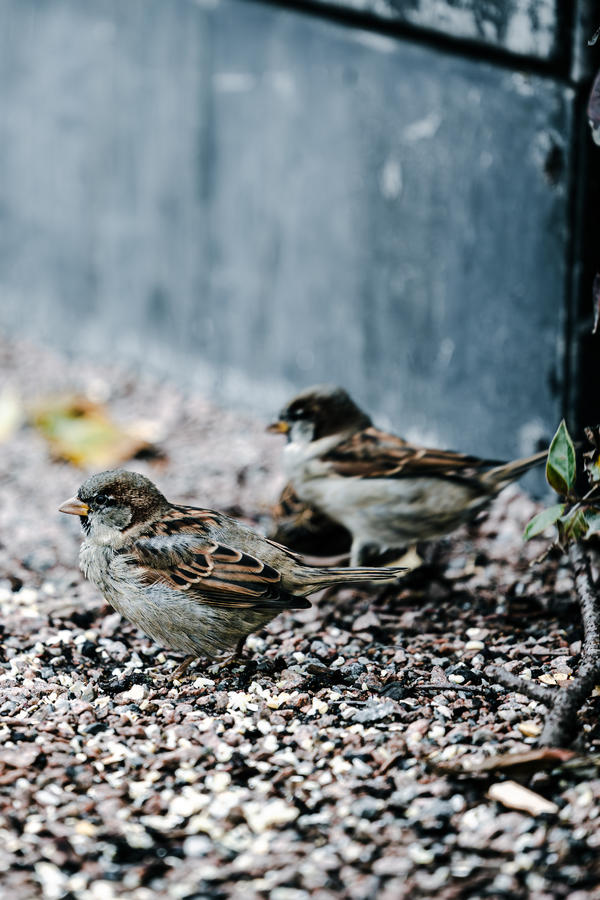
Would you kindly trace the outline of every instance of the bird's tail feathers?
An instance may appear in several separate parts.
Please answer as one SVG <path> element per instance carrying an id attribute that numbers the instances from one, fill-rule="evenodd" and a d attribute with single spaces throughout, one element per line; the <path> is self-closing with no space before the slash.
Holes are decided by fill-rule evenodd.
<path id="1" fill-rule="evenodd" d="M 310 568 L 310 592 L 336 584 L 367 582 L 377 582 L 381 583 L 394 581 L 408 570 L 404 567 L 340 567 L 318 568 Z M 309 574 L 305 568 L 303 575 Z"/>
<path id="2" fill-rule="evenodd" d="M 546 449 L 528 457 L 519 459 L 494 467 L 482 475 L 482 480 L 486 481 L 499 486 L 514 480 L 519 477 L 531 468 L 545 461 L 548 453 Z"/>

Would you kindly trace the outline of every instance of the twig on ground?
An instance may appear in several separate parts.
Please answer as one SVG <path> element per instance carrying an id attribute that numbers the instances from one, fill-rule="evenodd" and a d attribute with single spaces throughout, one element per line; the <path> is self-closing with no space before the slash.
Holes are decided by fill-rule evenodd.
<path id="1" fill-rule="evenodd" d="M 580 666 L 572 681 L 557 693 L 556 700 L 546 719 L 543 731 L 539 740 L 540 746 L 567 746 L 576 736 L 576 720 L 577 712 L 600 680 L 600 598 L 592 579 L 588 555 L 579 543 L 572 543 L 569 548 L 569 557 L 574 570 L 576 590 L 581 612 L 583 628 L 583 637 Z"/>
<path id="2" fill-rule="evenodd" d="M 583 629 L 583 637 L 580 665 L 572 680 L 559 690 L 553 690 L 540 684 L 526 680 L 496 665 L 486 667 L 486 675 L 510 690 L 514 690 L 549 707 L 543 730 L 538 741 L 538 746 L 565 747 L 572 743 L 577 735 L 577 712 L 600 681 L 600 597 L 592 578 L 589 558 L 586 552 L 578 542 L 569 545 L 569 558 L 574 571 L 577 598 L 580 606 Z"/>
<path id="3" fill-rule="evenodd" d="M 487 693 L 491 690 L 489 686 L 485 685 L 475 686 L 448 681 L 440 683 L 418 683 L 410 685 L 404 685 L 404 689 L 417 691 L 421 690 L 436 691 L 442 692 L 445 691 L 463 692 L 477 694 Z"/>

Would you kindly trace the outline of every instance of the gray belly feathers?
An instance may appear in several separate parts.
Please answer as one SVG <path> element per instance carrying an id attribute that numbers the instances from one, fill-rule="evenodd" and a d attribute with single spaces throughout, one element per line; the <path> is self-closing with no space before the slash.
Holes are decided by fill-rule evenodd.
<path id="1" fill-rule="evenodd" d="M 445 479 L 429 478 L 368 479 L 329 476 L 295 480 L 293 485 L 301 499 L 318 507 L 332 518 L 340 522 L 355 536 L 365 541 L 392 547 L 420 540 L 427 540 L 442 536 L 472 518 L 488 499 L 465 483 L 453 482 Z"/>
<path id="2" fill-rule="evenodd" d="M 83 542 L 80 553 L 80 566 L 84 575 L 98 587 L 111 606 L 160 645 L 192 655 L 213 657 L 233 648 L 245 630 L 247 634 L 259 629 L 275 617 L 277 611 L 263 610 L 217 608 L 173 589 L 162 583 L 148 586 L 135 581 L 135 570 L 127 561 L 127 557 L 107 547 Z"/>

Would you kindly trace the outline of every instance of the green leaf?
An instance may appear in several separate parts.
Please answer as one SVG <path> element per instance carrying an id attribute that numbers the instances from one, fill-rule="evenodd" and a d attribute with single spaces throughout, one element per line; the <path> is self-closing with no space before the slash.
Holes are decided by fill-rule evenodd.
<path id="1" fill-rule="evenodd" d="M 546 478 L 551 487 L 561 496 L 567 495 L 574 485 L 576 476 L 576 464 L 575 449 L 564 420 L 562 420 L 550 445 L 546 467 Z"/>
<path id="2" fill-rule="evenodd" d="M 565 504 L 556 504 L 544 510 L 532 518 L 527 525 L 524 532 L 524 539 L 528 540 L 534 536 L 539 534 L 555 523 L 562 515 L 565 509 Z"/>
<path id="3" fill-rule="evenodd" d="M 587 538 L 592 535 L 600 533 L 600 509 L 592 507 L 584 512 L 585 518 L 588 528 L 586 534 Z"/>
<path id="4" fill-rule="evenodd" d="M 563 534 L 565 542 L 576 541 L 583 537 L 587 533 L 588 527 L 583 509 L 578 509 L 561 519 L 563 527 Z"/>

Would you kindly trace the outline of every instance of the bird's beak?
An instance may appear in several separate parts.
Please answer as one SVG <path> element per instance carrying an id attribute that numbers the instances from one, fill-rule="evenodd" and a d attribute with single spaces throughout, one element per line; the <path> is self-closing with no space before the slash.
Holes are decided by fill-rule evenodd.
<path id="1" fill-rule="evenodd" d="M 89 506 L 76 497 L 73 497 L 64 502 L 59 508 L 59 511 L 64 513 L 81 516 L 87 516 L 89 512 Z"/>
<path id="2" fill-rule="evenodd" d="M 280 420 L 267 426 L 266 432 L 287 434 L 290 430 L 290 426 L 285 420 Z"/>

